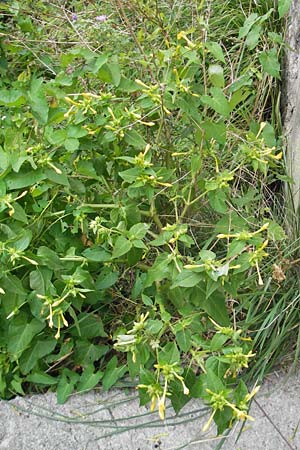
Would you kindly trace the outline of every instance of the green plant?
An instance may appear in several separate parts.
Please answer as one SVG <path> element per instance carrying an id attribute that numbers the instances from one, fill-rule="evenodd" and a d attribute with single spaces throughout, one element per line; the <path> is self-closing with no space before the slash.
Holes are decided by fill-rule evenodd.
<path id="1" fill-rule="evenodd" d="M 101 2 L 101 17 L 92 2 L 85 10 L 78 1 L 67 5 L 38 3 L 30 16 L 31 1 L 6 5 L 7 23 L 2 23 L 1 98 L 2 112 L 0 136 L 1 330 L 1 364 L 0 393 L 5 399 L 29 389 L 56 386 L 58 402 L 64 402 L 73 392 L 91 389 L 101 381 L 104 390 L 108 390 L 127 374 L 137 386 L 142 403 L 158 409 L 161 419 L 165 417 L 165 402 L 169 397 L 176 412 L 191 398 L 202 398 L 213 410 L 206 429 L 214 419 L 220 434 L 237 419 L 248 419 L 247 407 L 256 390 L 249 392 L 241 377 L 254 355 L 251 329 L 242 322 L 249 309 L 254 292 L 260 292 L 272 270 L 269 266 L 270 253 L 280 254 L 280 246 L 286 235 L 262 197 L 264 186 L 282 172 L 282 154 L 276 119 L 265 111 L 267 102 L 277 103 L 268 90 L 280 76 L 278 57 L 283 46 L 283 39 L 276 27 L 266 34 L 268 21 L 278 21 L 278 11 L 268 2 L 255 6 L 248 2 L 228 2 L 222 5 L 204 1 L 170 6 L 168 2 Z M 228 25 L 221 12 L 228 7 L 236 9 L 235 22 Z M 43 38 L 46 28 L 49 32 L 49 43 L 45 52 Z M 279 2 L 279 12 L 282 16 L 287 2 Z"/>

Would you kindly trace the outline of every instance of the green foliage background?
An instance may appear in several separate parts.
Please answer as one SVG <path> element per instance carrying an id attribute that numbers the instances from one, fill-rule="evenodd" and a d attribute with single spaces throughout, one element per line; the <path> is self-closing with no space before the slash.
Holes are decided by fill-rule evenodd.
<path id="1" fill-rule="evenodd" d="M 125 377 L 138 385 L 142 404 L 151 403 L 163 419 L 167 397 L 177 412 L 191 397 L 202 397 L 210 406 L 220 434 L 237 419 L 246 420 L 248 404 L 255 392 L 249 394 L 241 375 L 255 356 L 255 329 L 263 320 L 260 307 L 265 313 L 281 292 L 288 263 L 281 262 L 293 252 L 287 249 L 284 230 L 279 224 L 283 206 L 279 181 L 287 181 L 282 165 L 282 147 L 279 112 L 280 59 L 284 45 L 282 17 L 287 13 L 289 2 L 209 1 L 181 2 L 131 1 L 2 2 L 1 40 L 0 217 L 1 250 L 0 367 L 0 395 L 4 398 L 34 390 L 56 387 L 58 402 L 63 402 L 75 391 L 86 391 L 100 383 L 105 391 Z M 277 275 L 271 272 L 274 260 L 277 265 Z M 264 364 L 274 359 L 272 351 Z"/>

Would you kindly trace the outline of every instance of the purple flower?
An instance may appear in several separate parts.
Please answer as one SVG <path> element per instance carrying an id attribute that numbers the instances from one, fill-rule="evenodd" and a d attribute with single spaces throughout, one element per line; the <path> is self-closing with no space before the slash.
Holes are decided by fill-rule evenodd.
<path id="1" fill-rule="evenodd" d="M 73 13 L 71 16 L 71 20 L 73 21 L 77 21 L 78 17 L 76 13 Z"/>
<path id="2" fill-rule="evenodd" d="M 100 16 L 96 16 L 95 19 L 96 21 L 101 22 L 105 22 L 107 20 L 107 16 L 105 15 L 98 15 Z"/>

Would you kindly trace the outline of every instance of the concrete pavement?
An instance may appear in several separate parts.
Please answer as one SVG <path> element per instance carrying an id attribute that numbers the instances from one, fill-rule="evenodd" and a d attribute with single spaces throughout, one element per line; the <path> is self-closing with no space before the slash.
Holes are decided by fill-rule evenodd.
<path id="1" fill-rule="evenodd" d="M 55 394 L 37 395 L 0 402 L 0 450 L 138 450 L 179 450 L 184 449 L 199 450 L 214 450 L 221 440 L 215 437 L 213 429 L 204 435 L 201 430 L 208 417 L 205 407 L 198 402 L 190 402 L 176 418 L 170 409 L 166 422 L 162 423 L 155 412 L 151 414 L 147 408 L 139 408 L 136 393 L 126 394 L 122 391 L 115 391 L 105 394 L 96 390 L 90 393 L 72 396 L 65 405 L 57 405 Z M 254 423 L 247 422 L 237 442 L 236 441 L 240 427 L 231 431 L 221 450 L 300 450 L 300 372 L 287 379 L 284 374 L 279 375 L 273 374 L 266 381 L 252 405 L 251 414 L 256 419 Z"/>

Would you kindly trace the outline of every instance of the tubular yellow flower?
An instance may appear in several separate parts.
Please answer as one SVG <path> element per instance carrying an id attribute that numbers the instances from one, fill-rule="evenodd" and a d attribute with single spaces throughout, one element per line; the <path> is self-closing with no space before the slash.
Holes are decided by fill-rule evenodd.
<path id="1" fill-rule="evenodd" d="M 202 431 L 204 432 L 208 431 L 210 427 L 213 420 L 215 414 L 217 410 L 214 410 L 213 412 L 204 426 L 203 425 Z"/>

